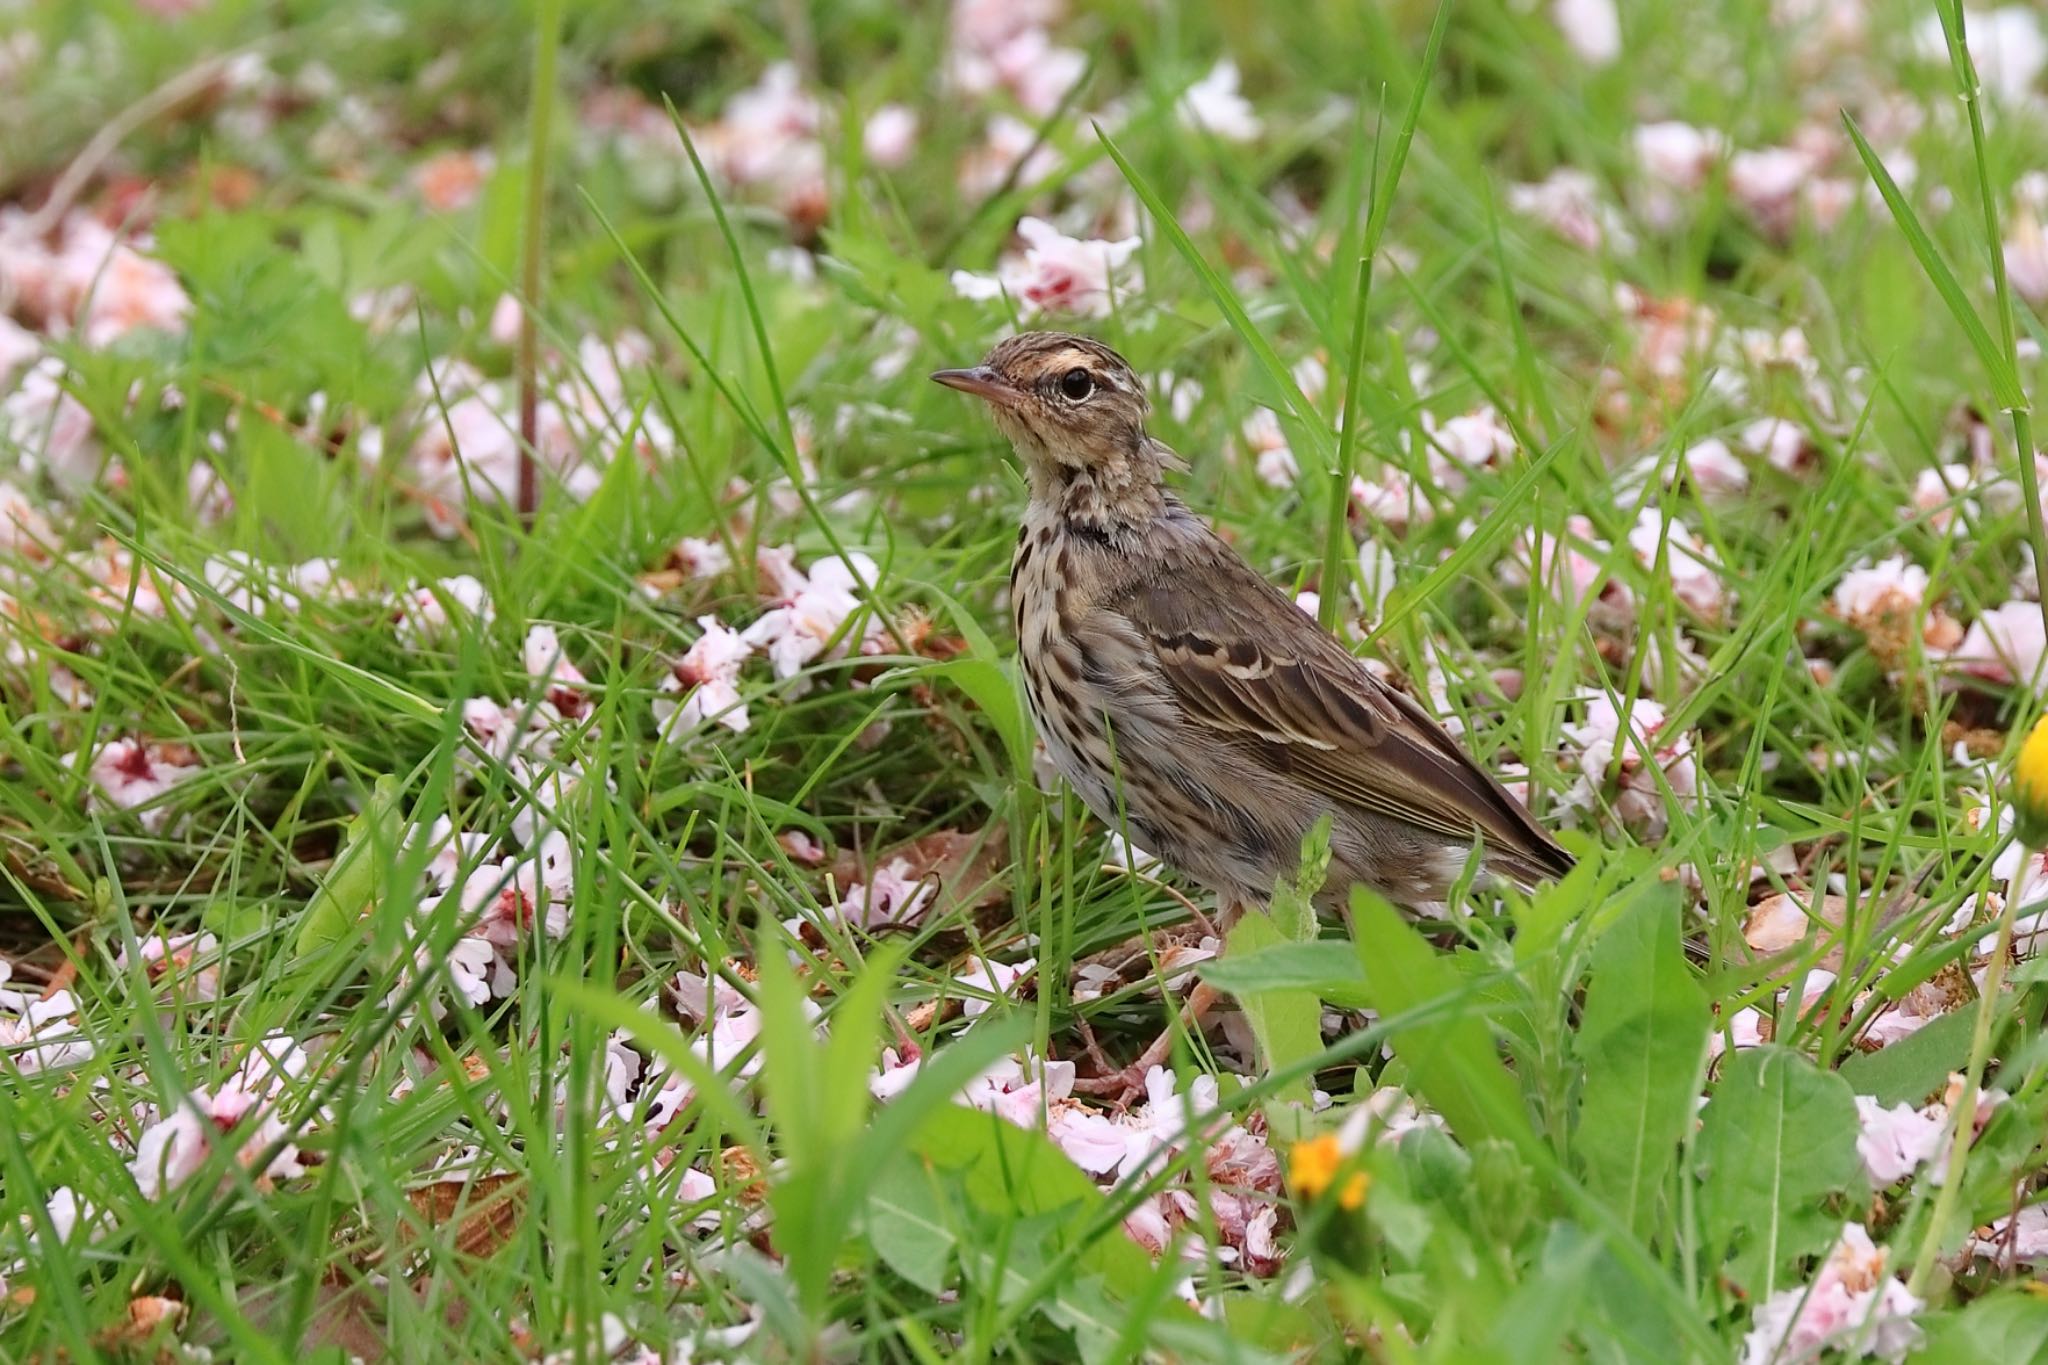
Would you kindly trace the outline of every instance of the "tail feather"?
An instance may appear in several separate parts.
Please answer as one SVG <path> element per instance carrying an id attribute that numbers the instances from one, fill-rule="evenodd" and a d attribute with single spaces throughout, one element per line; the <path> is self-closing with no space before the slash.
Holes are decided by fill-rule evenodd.
<path id="1" fill-rule="evenodd" d="M 1489 870 L 1506 877 L 1525 891 L 1533 890 L 1539 882 L 1562 879 L 1576 867 L 1576 859 L 1546 835 L 1525 847 L 1514 849 L 1486 849 L 1485 863 Z"/>

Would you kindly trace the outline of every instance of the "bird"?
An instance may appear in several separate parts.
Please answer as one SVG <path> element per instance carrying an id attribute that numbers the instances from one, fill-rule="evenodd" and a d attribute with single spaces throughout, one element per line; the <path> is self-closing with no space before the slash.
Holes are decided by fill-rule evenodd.
<path id="1" fill-rule="evenodd" d="M 1241 557 L 1164 480 L 1188 465 L 1146 429 L 1150 408 L 1141 378 L 1115 349 L 1083 335 L 1034 330 L 999 341 L 976 366 L 934 372 L 933 381 L 982 400 L 1023 464 L 1030 492 L 1013 555 L 1010 596 L 1025 694 L 1039 734 L 1056 768 L 1095 816 L 1215 895 L 1226 927 L 1298 869 L 1304 837 L 1329 819 L 1329 871 L 1318 905 L 1345 908 L 1355 885 L 1409 907 L 1444 901 L 1477 847 L 1481 870 L 1524 888 L 1568 873 L 1574 858 L 1412 698 L 1376 677 L 1351 651 Z M 1098 1078 L 1097 1092 L 1126 1094 L 1171 1053 L 1171 1027 L 1121 1073 Z M 1185 1017 L 1195 1022 L 1219 997 L 1204 984 L 1191 993 Z"/>

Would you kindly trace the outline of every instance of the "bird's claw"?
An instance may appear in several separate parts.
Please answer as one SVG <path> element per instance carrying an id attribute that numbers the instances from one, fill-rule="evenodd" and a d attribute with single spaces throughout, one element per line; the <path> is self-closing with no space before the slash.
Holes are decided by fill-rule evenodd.
<path id="1" fill-rule="evenodd" d="M 1152 1065 L 1141 1059 L 1137 1063 L 1098 1075 L 1076 1078 L 1073 1083 L 1075 1093 L 1106 1099 L 1118 1109 L 1128 1109 L 1133 1101 L 1146 1093 L 1146 1077 Z"/>

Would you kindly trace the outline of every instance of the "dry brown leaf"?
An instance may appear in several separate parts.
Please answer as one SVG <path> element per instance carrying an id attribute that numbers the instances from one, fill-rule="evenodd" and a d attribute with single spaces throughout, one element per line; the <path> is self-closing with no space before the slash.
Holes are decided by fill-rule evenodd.
<path id="1" fill-rule="evenodd" d="M 510 1242 L 526 1209 L 527 1192 L 521 1178 L 511 1173 L 497 1173 L 466 1179 L 440 1181 L 407 1191 L 408 1200 L 431 1227 L 439 1227 L 460 1218 L 454 1245 L 463 1254 L 479 1258 L 490 1256 Z"/>
<path id="2" fill-rule="evenodd" d="M 2006 737 L 2003 732 L 1994 728 L 1966 726 L 1954 720 L 1944 723 L 1941 736 L 1943 748 L 1951 751 L 1960 743 L 1971 757 L 1982 759 L 1996 758 L 2004 752 Z"/>
<path id="3" fill-rule="evenodd" d="M 108 1351 L 119 1351 L 143 1345 L 155 1339 L 161 1331 L 176 1332 L 185 1315 L 187 1305 L 177 1300 L 160 1296 L 138 1296 L 128 1303 L 126 1321 L 98 1333 L 94 1344 Z"/>
<path id="4" fill-rule="evenodd" d="M 759 1207 L 767 1199 L 768 1187 L 758 1158 L 745 1147 L 735 1144 L 721 1150 L 719 1163 L 726 1182 L 735 1189 L 740 1202 L 748 1208 Z"/>
<path id="5" fill-rule="evenodd" d="M 1819 928 L 1831 934 L 1839 927 L 1846 911 L 1846 898 L 1830 894 L 1822 896 L 1816 904 L 1810 894 L 1803 897 L 1790 893 L 1779 893 L 1768 897 L 1753 907 L 1745 922 L 1743 934 L 1746 943 L 1757 953 L 1768 956 L 1782 952 L 1812 937 Z"/>

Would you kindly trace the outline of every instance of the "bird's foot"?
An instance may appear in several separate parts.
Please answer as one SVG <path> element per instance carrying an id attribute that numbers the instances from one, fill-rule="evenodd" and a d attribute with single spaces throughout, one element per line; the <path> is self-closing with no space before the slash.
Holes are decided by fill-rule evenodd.
<path id="1" fill-rule="evenodd" d="M 1085 1016 L 1076 1016 L 1075 1027 L 1081 1038 L 1083 1055 L 1095 1070 L 1096 1077 L 1104 1077 L 1118 1070 L 1103 1051 L 1092 1027 Z M 1076 1089 L 1080 1088 L 1094 1078 L 1077 1078 Z"/>
<path id="2" fill-rule="evenodd" d="M 1121 1069 L 1112 1069 L 1089 1029 L 1082 1025 L 1085 1052 L 1103 1074 L 1076 1078 L 1072 1086 L 1077 1093 L 1108 1098 L 1120 1108 L 1127 1108 L 1133 1100 L 1146 1093 L 1147 1079 L 1152 1069 L 1164 1065 L 1171 1057 L 1176 1036 L 1183 1031 L 1192 1036 L 1199 1034 L 1204 1019 L 1220 997 L 1220 993 L 1204 982 L 1197 984 L 1182 1008 L 1180 1023 L 1161 1032 L 1137 1059 Z"/>
<path id="3" fill-rule="evenodd" d="M 1142 1058 L 1128 1066 L 1093 1076 L 1077 1077 L 1072 1084 L 1076 1093 L 1106 1100 L 1117 1109 L 1128 1109 L 1134 1101 L 1146 1093 L 1146 1078 L 1151 1066 Z"/>

